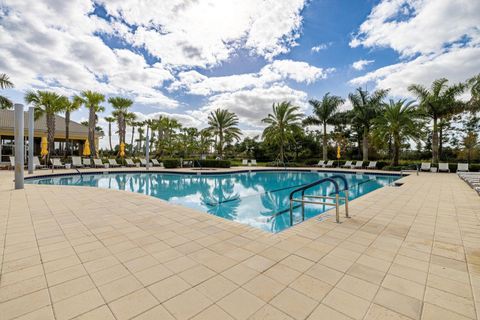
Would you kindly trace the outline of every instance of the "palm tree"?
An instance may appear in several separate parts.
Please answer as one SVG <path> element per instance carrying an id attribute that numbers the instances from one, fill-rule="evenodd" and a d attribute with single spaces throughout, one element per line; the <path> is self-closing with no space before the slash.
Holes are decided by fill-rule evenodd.
<path id="1" fill-rule="evenodd" d="M 237 127 L 238 123 L 238 118 L 236 114 L 227 110 L 223 109 L 217 109 L 210 113 L 208 117 L 208 122 L 210 130 L 218 137 L 217 152 L 219 157 L 222 158 L 223 154 L 224 145 L 225 139 L 225 135 L 230 135 L 234 139 L 238 140 L 241 135 L 241 130 Z"/>
<path id="2" fill-rule="evenodd" d="M 323 125 L 323 141 L 322 145 L 323 155 L 323 160 L 326 161 L 327 159 L 327 124 L 334 124 L 335 115 L 339 106 L 346 102 L 341 97 L 337 96 L 330 96 L 330 93 L 326 93 L 323 97 L 321 101 L 315 100 L 310 100 L 309 103 L 313 108 L 314 115 L 307 117 L 304 121 L 304 125 Z"/>
<path id="3" fill-rule="evenodd" d="M 126 131 L 126 117 L 128 113 L 128 109 L 133 105 L 133 101 L 127 98 L 119 97 L 110 97 L 108 101 L 113 106 L 114 110 L 113 114 L 117 119 L 119 139 L 119 143 L 125 143 Z"/>
<path id="4" fill-rule="evenodd" d="M 467 83 L 470 88 L 471 98 L 468 104 L 469 104 L 469 109 L 474 112 L 480 111 L 480 74 L 479 74 L 466 81 L 468 82 Z"/>
<path id="5" fill-rule="evenodd" d="M 430 90 L 421 85 L 415 84 L 409 86 L 408 90 L 418 97 L 420 101 L 420 110 L 433 121 L 432 140 L 432 161 L 437 164 L 439 160 L 439 133 L 438 122 L 459 113 L 465 109 L 464 104 L 456 98 L 465 91 L 465 84 L 456 84 L 448 87 L 448 79 L 442 78 L 434 81 L 431 86 Z"/>
<path id="6" fill-rule="evenodd" d="M 353 107 L 352 113 L 353 117 L 352 121 L 362 134 L 362 147 L 363 161 L 368 161 L 369 137 L 370 132 L 373 120 L 377 117 L 383 100 L 388 93 L 388 90 L 378 90 L 369 95 L 368 91 L 361 88 L 357 88 L 355 93 L 349 94 L 349 99 Z"/>
<path id="7" fill-rule="evenodd" d="M 133 151 L 133 143 L 134 141 L 135 129 L 137 125 L 136 118 L 136 114 L 130 112 L 126 114 L 125 118 L 126 124 L 132 128 L 132 132 L 130 148 L 130 153 L 134 152 Z"/>
<path id="8" fill-rule="evenodd" d="M 54 150 L 55 122 L 55 115 L 65 110 L 66 106 L 70 104 L 68 98 L 53 92 L 45 91 L 28 91 L 25 95 L 25 103 L 34 105 L 34 117 L 36 120 L 45 114 L 47 129 L 48 152 L 49 157 Z"/>
<path id="9" fill-rule="evenodd" d="M 82 101 L 78 96 L 74 96 L 71 101 L 69 101 L 68 105 L 67 103 L 63 111 L 65 114 L 65 138 L 66 144 L 65 155 L 69 154 L 71 150 L 70 151 L 71 142 L 69 138 L 69 134 L 70 118 L 71 112 L 78 110 L 81 106 L 82 105 Z"/>
<path id="10" fill-rule="evenodd" d="M 263 130 L 262 138 L 268 142 L 271 142 L 279 145 L 280 150 L 279 159 L 281 163 L 285 163 L 285 145 L 287 141 L 292 140 L 295 131 L 300 129 L 300 122 L 301 114 L 298 113 L 299 108 L 298 106 L 294 106 L 289 102 L 286 101 L 272 105 L 272 112 L 265 118 L 261 121 L 269 125 Z"/>
<path id="11" fill-rule="evenodd" d="M 96 156 L 95 134 L 96 130 L 96 126 L 98 118 L 96 113 L 104 110 L 104 107 L 100 106 L 100 102 L 101 103 L 105 101 L 105 96 L 100 93 L 88 90 L 81 92 L 80 99 L 85 106 L 85 107 L 89 109 L 88 132 L 88 138 L 90 146 L 91 152 L 92 157 Z"/>
<path id="12" fill-rule="evenodd" d="M 419 114 L 413 101 L 406 102 L 406 100 L 401 100 L 395 101 L 391 99 L 388 104 L 384 104 L 382 109 L 378 116 L 373 122 L 374 127 L 373 132 L 376 137 L 383 141 L 392 140 L 393 148 L 393 154 L 392 165 L 396 167 L 399 163 L 399 155 L 402 141 L 409 139 L 413 139 L 416 140 L 420 134 L 420 129 Z"/>
<path id="13" fill-rule="evenodd" d="M 12 88 L 15 86 L 14 85 L 10 80 L 7 74 L 0 74 L 0 89 Z M 0 109 L 8 109 L 12 108 L 13 104 L 11 100 L 10 100 L 6 97 L 0 95 Z"/>
<path id="14" fill-rule="evenodd" d="M 113 151 L 111 136 L 112 137 L 111 131 L 112 123 L 114 123 L 116 120 L 117 119 L 111 116 L 109 117 L 105 117 L 105 120 L 108 124 L 108 130 L 109 142 L 110 150 Z"/>

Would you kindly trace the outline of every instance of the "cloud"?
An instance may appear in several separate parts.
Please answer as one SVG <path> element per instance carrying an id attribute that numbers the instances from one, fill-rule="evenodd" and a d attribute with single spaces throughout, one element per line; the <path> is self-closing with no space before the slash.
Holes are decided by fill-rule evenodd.
<path id="1" fill-rule="evenodd" d="M 332 43 L 324 44 L 326 43 L 323 43 L 319 44 L 311 48 L 311 51 L 317 53 L 321 51 L 322 50 L 326 50 L 331 44 Z"/>
<path id="2" fill-rule="evenodd" d="M 374 60 L 358 60 L 353 63 L 352 66 L 355 70 L 361 71 L 362 70 L 368 65 L 374 62 Z"/>

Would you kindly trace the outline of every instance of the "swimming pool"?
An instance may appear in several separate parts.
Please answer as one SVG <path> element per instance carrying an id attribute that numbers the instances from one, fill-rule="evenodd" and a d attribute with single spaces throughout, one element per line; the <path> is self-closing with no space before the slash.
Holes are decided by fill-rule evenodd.
<path id="1" fill-rule="evenodd" d="M 87 186 L 123 190 L 144 194 L 162 199 L 177 204 L 196 209 L 271 232 L 278 232 L 290 227 L 290 207 L 289 196 L 290 192 L 297 188 L 324 178 L 339 174 L 345 177 L 349 185 L 349 201 L 357 198 L 379 188 L 393 183 L 400 176 L 392 175 L 362 174 L 331 172 L 292 171 L 258 171 L 215 174 L 187 174 L 160 172 L 137 172 L 98 174 L 67 175 L 26 179 L 25 183 L 50 185 Z M 334 188 L 332 184 L 325 183 L 308 190 L 307 195 L 334 195 Z M 331 206 L 317 205 L 305 205 L 305 219 L 316 216 L 332 208 Z M 301 219 L 301 212 L 300 205 L 295 205 L 293 211 L 294 220 L 297 224 Z M 343 184 L 339 183 L 339 187 L 343 189 Z"/>

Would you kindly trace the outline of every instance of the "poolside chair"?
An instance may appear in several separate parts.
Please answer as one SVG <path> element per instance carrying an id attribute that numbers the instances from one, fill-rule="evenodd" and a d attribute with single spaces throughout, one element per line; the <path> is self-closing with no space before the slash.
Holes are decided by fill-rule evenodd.
<path id="1" fill-rule="evenodd" d="M 421 163 L 421 166 L 420 171 L 431 171 L 431 163 Z"/>
<path id="2" fill-rule="evenodd" d="M 448 163 L 439 163 L 438 166 L 438 172 L 450 172 L 449 165 Z"/>
<path id="3" fill-rule="evenodd" d="M 126 166 L 129 167 L 135 167 L 136 165 L 133 161 L 132 159 L 125 159 Z"/>
<path id="4" fill-rule="evenodd" d="M 250 162 L 250 165 L 253 166 L 257 166 L 257 164 L 256 159 L 252 159 Z"/>
<path id="5" fill-rule="evenodd" d="M 243 159 L 242 162 L 243 167 L 244 166 L 248 166 L 249 160 L 247 159 Z"/>
<path id="6" fill-rule="evenodd" d="M 86 167 L 90 167 L 92 166 L 91 159 L 89 158 L 84 158 L 83 157 L 82 162 L 85 168 Z"/>
<path id="7" fill-rule="evenodd" d="M 469 172 L 469 164 L 467 163 L 458 163 L 457 166 L 457 172 Z"/>
<path id="8" fill-rule="evenodd" d="M 313 166 L 323 167 L 325 165 L 325 161 L 321 160 L 319 160 L 319 162 L 315 165 Z"/>
<path id="9" fill-rule="evenodd" d="M 120 167 L 120 164 L 117 163 L 116 159 L 108 159 L 109 166 L 112 167 Z"/>
<path id="10" fill-rule="evenodd" d="M 146 159 L 140 159 L 141 166 L 147 167 L 146 166 L 147 164 Z"/>
<path id="11" fill-rule="evenodd" d="M 94 164 L 93 165 L 95 168 L 100 167 L 101 167 L 105 168 L 105 164 L 103 163 L 101 159 L 93 159 Z"/>
<path id="12" fill-rule="evenodd" d="M 52 165 L 52 168 L 65 168 L 65 165 L 61 163 L 60 159 L 58 158 L 50 158 L 50 161 Z"/>
<path id="13" fill-rule="evenodd" d="M 182 167 L 193 167 L 193 161 L 189 160 L 184 160 L 182 164 Z"/>
<path id="14" fill-rule="evenodd" d="M 368 169 L 376 169 L 377 161 L 370 161 L 367 167 L 365 168 Z"/>
<path id="15" fill-rule="evenodd" d="M 10 168 L 13 169 L 15 168 L 15 158 L 14 156 L 10 156 L 9 158 L 10 162 Z"/>
<path id="16" fill-rule="evenodd" d="M 355 161 L 357 162 L 350 167 L 353 169 L 362 169 L 363 167 L 363 161 Z"/>
<path id="17" fill-rule="evenodd" d="M 82 168 L 85 166 L 82 164 L 81 157 L 77 156 L 73 156 L 71 157 L 72 159 L 72 166 L 75 168 Z"/>
<path id="18" fill-rule="evenodd" d="M 340 167 L 344 168 L 351 168 L 352 166 L 352 162 L 354 161 L 346 161 L 346 163 Z"/>
<path id="19" fill-rule="evenodd" d="M 163 163 L 161 163 L 156 159 L 152 159 L 151 161 L 153 165 L 153 166 L 162 167 L 163 167 Z"/>
<path id="20" fill-rule="evenodd" d="M 43 169 L 48 167 L 46 166 L 41 164 L 39 159 L 38 156 L 34 156 L 33 158 L 33 162 L 34 168 Z"/>
<path id="21" fill-rule="evenodd" d="M 330 166 L 330 168 L 334 166 L 334 161 L 332 160 L 330 160 L 322 166 L 325 168 L 329 168 Z"/>

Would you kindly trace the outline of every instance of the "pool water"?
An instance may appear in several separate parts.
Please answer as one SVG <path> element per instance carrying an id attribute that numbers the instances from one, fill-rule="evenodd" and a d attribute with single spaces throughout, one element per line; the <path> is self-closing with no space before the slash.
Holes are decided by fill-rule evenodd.
<path id="1" fill-rule="evenodd" d="M 340 174 L 336 172 L 281 171 L 254 171 L 224 174 L 200 174 L 157 173 L 151 172 L 131 173 L 88 174 L 27 179 L 25 183 L 53 185 L 87 186 L 129 191 L 149 195 L 173 203 L 196 209 L 271 232 L 278 232 L 290 227 L 290 208 L 289 195 L 294 189 L 327 177 Z M 349 185 L 349 200 L 352 200 L 384 186 L 392 184 L 400 176 L 390 175 L 364 174 L 350 174 L 342 173 Z M 330 183 L 324 183 L 309 189 L 305 194 L 312 195 L 335 195 L 334 186 Z M 330 206 L 305 204 L 305 219 L 314 217 L 334 207 Z M 297 203 L 293 209 L 294 224 L 301 222 L 301 208 Z M 338 184 L 341 190 L 345 187 L 340 180 Z M 343 206 L 340 212 L 343 216 Z M 342 191 L 340 195 L 345 196 Z"/>

